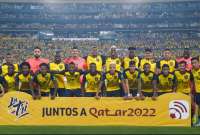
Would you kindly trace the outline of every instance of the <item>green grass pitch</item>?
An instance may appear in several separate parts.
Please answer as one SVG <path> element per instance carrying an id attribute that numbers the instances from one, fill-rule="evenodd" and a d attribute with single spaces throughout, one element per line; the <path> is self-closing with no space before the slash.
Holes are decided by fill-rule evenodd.
<path id="1" fill-rule="evenodd" d="M 0 134 L 191 134 L 200 134 L 200 127 L 193 128 L 185 127 L 144 127 L 126 126 L 0 126 Z"/>

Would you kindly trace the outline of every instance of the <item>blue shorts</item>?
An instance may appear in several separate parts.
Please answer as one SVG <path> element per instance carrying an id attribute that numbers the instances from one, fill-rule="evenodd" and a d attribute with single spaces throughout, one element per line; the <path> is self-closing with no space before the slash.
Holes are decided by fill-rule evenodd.
<path id="1" fill-rule="evenodd" d="M 142 94 L 146 97 L 152 97 L 153 96 L 153 92 L 142 92 Z"/>
<path id="2" fill-rule="evenodd" d="M 73 90 L 67 89 L 64 90 L 64 95 L 67 97 L 81 97 L 82 92 L 81 91 L 80 89 L 75 89 Z"/>
<path id="3" fill-rule="evenodd" d="M 44 97 L 49 97 L 50 92 L 41 92 L 41 96 Z"/>
<path id="4" fill-rule="evenodd" d="M 170 93 L 172 92 L 157 92 L 158 96 L 160 96 L 164 94 Z"/>
<path id="5" fill-rule="evenodd" d="M 106 96 L 109 97 L 120 97 L 121 95 L 121 91 L 120 90 L 117 90 L 113 91 L 106 91 Z"/>
<path id="6" fill-rule="evenodd" d="M 96 92 L 85 92 L 84 95 L 84 97 L 95 97 L 96 96 Z"/>
<path id="7" fill-rule="evenodd" d="M 20 91 L 31 95 L 32 95 L 32 91 L 30 90 L 22 90 Z"/>
<path id="8" fill-rule="evenodd" d="M 195 93 L 194 98 L 195 102 L 199 107 L 200 105 L 200 93 Z"/>
<path id="9" fill-rule="evenodd" d="M 66 97 L 67 95 L 67 94 L 64 88 L 58 88 L 57 91 L 56 96 L 62 97 Z M 52 96 L 54 93 L 55 89 L 53 88 L 51 88 L 50 92 Z"/>
<path id="10" fill-rule="evenodd" d="M 136 89 L 131 89 L 129 90 L 133 97 L 136 96 L 137 96 L 138 90 Z"/>

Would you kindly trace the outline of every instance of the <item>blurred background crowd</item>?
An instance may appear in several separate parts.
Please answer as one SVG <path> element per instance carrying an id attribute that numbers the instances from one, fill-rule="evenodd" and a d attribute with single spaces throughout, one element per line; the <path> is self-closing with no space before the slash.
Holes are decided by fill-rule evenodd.
<path id="1" fill-rule="evenodd" d="M 55 51 L 63 51 L 63 57 L 68 57 L 70 48 L 75 45 L 79 47 L 83 56 L 85 56 L 89 53 L 91 46 L 97 46 L 99 49 L 101 54 L 106 55 L 112 45 L 116 45 L 118 47 L 119 53 L 122 57 L 126 54 L 126 49 L 131 46 L 136 47 L 136 54 L 142 57 L 145 48 L 150 48 L 154 51 L 155 57 L 162 57 L 161 51 L 167 48 L 171 49 L 174 53 L 174 57 L 178 57 L 181 56 L 184 48 L 190 48 L 192 57 L 199 55 L 200 47 L 200 1 L 196 0 L 171 2 L 172 1 L 162 1 L 156 2 L 152 0 L 152 2 L 142 2 L 130 3 L 126 2 L 122 3 L 112 3 L 107 2 L 103 3 L 83 3 L 79 2 L 63 3 L 22 2 L 1 2 L 0 7 L 0 52 L 1 64 L 5 55 L 5 54 L 9 52 L 15 56 L 16 62 L 20 62 L 32 56 L 32 51 L 35 46 L 39 46 L 42 48 L 44 57 L 48 58 L 52 61 Z M 95 38 L 95 40 L 83 40 L 83 38 Z M 62 39 L 69 39 L 67 40 L 53 40 L 53 38 Z M 73 38 L 77 38 L 79 40 L 70 40 Z"/>

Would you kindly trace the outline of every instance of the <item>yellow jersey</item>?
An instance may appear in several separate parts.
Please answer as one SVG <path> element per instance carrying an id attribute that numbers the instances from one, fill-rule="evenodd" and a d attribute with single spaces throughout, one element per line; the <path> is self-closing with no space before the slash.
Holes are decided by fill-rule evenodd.
<path id="1" fill-rule="evenodd" d="M 7 64 L 3 64 L 1 67 L 2 73 L 2 75 L 6 75 L 8 72 L 8 65 Z M 19 71 L 19 65 L 17 64 L 13 64 L 14 66 L 14 71 L 17 72 Z"/>
<path id="2" fill-rule="evenodd" d="M 97 68 L 97 71 L 101 72 L 102 70 L 103 61 L 101 56 L 99 55 L 96 56 L 98 57 L 94 57 L 90 55 L 87 56 L 87 61 L 86 59 L 88 69 L 89 71 L 90 66 L 88 66 L 92 63 L 95 63 Z"/>
<path id="3" fill-rule="evenodd" d="M 50 84 L 54 81 L 56 81 L 55 77 L 50 73 L 46 73 L 46 75 L 41 75 L 43 74 L 39 73 L 35 75 L 33 79 L 34 82 L 40 86 L 41 93 L 42 92 L 50 92 L 51 85 Z"/>
<path id="4" fill-rule="evenodd" d="M 196 93 L 200 93 L 200 69 L 196 70 L 192 69 L 192 73 L 194 78 L 195 90 Z"/>
<path id="5" fill-rule="evenodd" d="M 176 78 L 174 74 L 171 73 L 167 76 L 166 76 L 161 73 L 162 74 L 160 74 L 157 76 L 156 77 L 157 84 L 158 92 L 172 92 L 172 90 L 175 85 Z"/>
<path id="6" fill-rule="evenodd" d="M 156 67 L 156 63 L 152 60 L 142 59 L 141 58 L 140 65 L 139 69 L 142 71 L 143 71 L 143 67 L 145 63 L 149 63 L 151 67 L 150 70 L 151 72 L 155 72 Z"/>
<path id="7" fill-rule="evenodd" d="M 67 72 L 65 72 L 64 76 L 66 77 L 65 88 L 65 89 L 72 90 L 80 89 L 81 87 L 80 78 L 82 74 L 82 72 L 80 71 L 76 71 L 72 73 L 71 74 L 68 70 Z"/>
<path id="8" fill-rule="evenodd" d="M 51 71 L 59 71 L 60 72 L 65 70 L 65 64 L 62 62 L 58 64 L 53 62 L 51 63 L 49 63 L 50 72 Z M 61 74 L 54 74 L 55 77 L 58 85 L 58 88 L 65 88 L 65 82 L 64 84 L 65 77 L 64 79 L 65 76 Z"/>
<path id="9" fill-rule="evenodd" d="M 139 64 L 139 58 L 137 57 L 132 58 L 126 57 L 123 59 L 124 68 L 125 70 L 129 68 L 129 63 L 132 61 L 136 62 L 135 63 L 136 68 L 138 68 Z"/>
<path id="10" fill-rule="evenodd" d="M 8 92 L 11 91 L 16 91 L 17 90 L 16 85 L 16 81 L 15 83 L 16 79 L 15 81 L 17 73 L 16 75 L 16 73 L 14 74 L 11 76 L 10 76 L 7 74 L 3 77 L 6 84 L 7 84 L 7 88 Z"/>
<path id="11" fill-rule="evenodd" d="M 155 78 L 155 76 L 153 72 L 148 72 L 150 73 L 146 74 L 143 72 L 142 71 L 139 75 L 139 77 L 141 80 L 141 90 L 144 92 L 153 92 L 153 81 Z"/>
<path id="12" fill-rule="evenodd" d="M 162 70 L 162 66 L 165 64 L 167 64 L 169 67 L 171 73 L 174 72 L 174 71 L 176 67 L 176 61 L 174 60 L 160 60 L 157 64 L 157 68 L 158 68 Z"/>
<path id="13" fill-rule="evenodd" d="M 128 70 L 130 69 L 128 69 L 124 71 L 123 76 L 124 74 L 124 79 L 127 79 L 128 80 L 129 88 L 132 89 L 137 89 L 138 87 L 138 82 L 139 72 L 140 71 L 136 70 L 132 73 Z"/>
<path id="14" fill-rule="evenodd" d="M 194 80 L 193 75 L 189 72 L 187 71 L 183 74 L 180 73 L 180 71 L 176 70 L 174 73 L 176 77 L 177 83 L 177 92 L 181 92 L 187 94 L 189 94 L 191 91 L 191 81 L 192 81 Z"/>
<path id="15" fill-rule="evenodd" d="M 31 88 L 30 87 L 30 83 L 33 78 L 33 77 L 30 73 L 26 76 L 23 76 L 25 75 L 21 73 L 16 76 L 16 81 L 17 81 L 19 85 L 18 88 L 19 86 L 19 90 L 25 91 L 26 90 L 30 90 Z"/>
<path id="16" fill-rule="evenodd" d="M 106 70 L 108 73 L 109 69 L 111 63 L 115 63 L 116 65 L 116 70 L 120 72 L 121 68 L 121 59 L 120 58 L 116 58 L 112 59 L 113 58 L 109 57 L 106 59 Z"/>
<path id="17" fill-rule="evenodd" d="M 86 73 L 83 77 L 83 82 L 85 85 L 85 92 L 97 92 L 98 89 L 101 81 L 102 80 L 101 73 L 100 72 L 96 72 L 93 76 L 91 73 Z"/>
<path id="18" fill-rule="evenodd" d="M 115 91 L 120 89 L 120 85 L 122 80 L 123 80 L 123 77 L 121 73 L 117 71 L 113 74 L 113 75 L 109 73 L 111 72 L 106 72 L 103 76 L 102 80 L 105 82 L 106 87 L 106 91 Z"/>

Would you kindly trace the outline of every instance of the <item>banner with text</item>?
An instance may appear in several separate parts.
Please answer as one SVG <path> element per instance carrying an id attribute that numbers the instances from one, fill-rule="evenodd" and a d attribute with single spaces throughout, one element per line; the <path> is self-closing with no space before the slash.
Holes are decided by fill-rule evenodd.
<path id="1" fill-rule="evenodd" d="M 31 96 L 25 93 L 21 92 L 9 92 L 0 98 L 0 125 L 84 125 L 117 125 L 150 126 L 191 126 L 191 104 L 190 97 L 186 95 L 179 93 L 174 93 L 166 94 L 161 96 L 155 101 L 148 98 L 143 101 L 129 100 L 124 100 L 121 98 L 114 98 L 104 97 L 99 100 L 93 98 L 79 97 L 57 97 L 54 101 L 47 97 L 44 97 L 40 100 L 33 100 Z"/>

